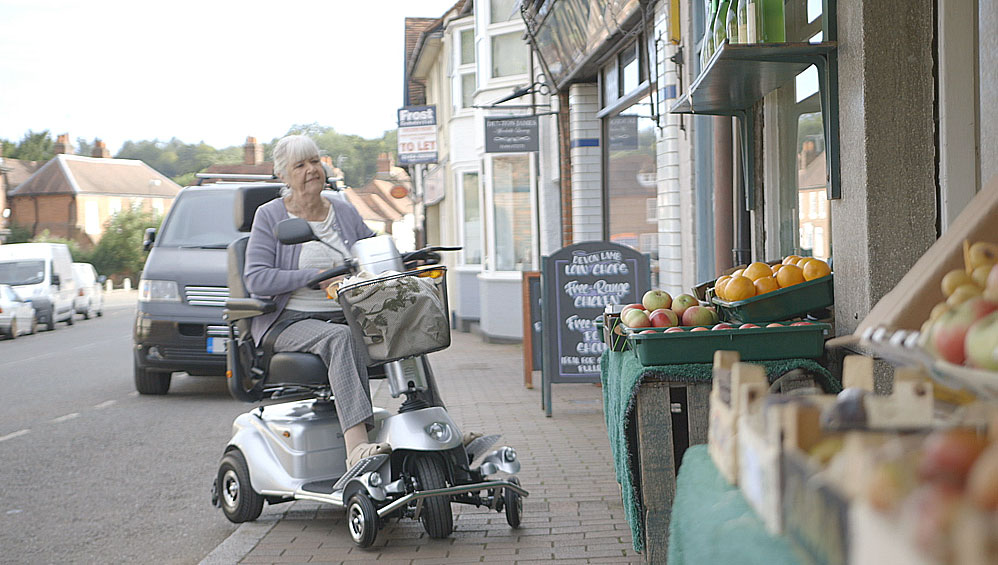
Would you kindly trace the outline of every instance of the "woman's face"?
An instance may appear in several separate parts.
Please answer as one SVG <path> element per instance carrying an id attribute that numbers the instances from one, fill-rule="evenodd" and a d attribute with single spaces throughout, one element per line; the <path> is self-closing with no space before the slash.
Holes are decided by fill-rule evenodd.
<path id="1" fill-rule="evenodd" d="M 325 185 L 325 171 L 321 163 L 319 156 L 316 155 L 288 165 L 284 180 L 295 193 L 318 193 L 322 191 Z"/>

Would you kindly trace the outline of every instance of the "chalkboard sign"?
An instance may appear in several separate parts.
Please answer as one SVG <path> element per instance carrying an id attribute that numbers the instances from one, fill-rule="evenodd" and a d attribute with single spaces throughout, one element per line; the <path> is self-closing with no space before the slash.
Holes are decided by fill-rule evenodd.
<path id="1" fill-rule="evenodd" d="M 542 269 L 544 366 L 542 372 L 544 404 L 547 415 L 551 415 L 551 383 L 599 382 L 601 356 L 606 347 L 596 329 L 594 319 L 609 305 L 635 303 L 650 289 L 650 272 L 648 256 L 626 246 L 604 241 L 590 241 L 565 247 L 544 258 Z"/>
<path id="2" fill-rule="evenodd" d="M 523 308 L 524 362 L 524 386 L 529 389 L 533 389 L 533 371 L 541 370 L 543 361 L 542 326 L 541 273 L 537 271 L 523 272 Z"/>

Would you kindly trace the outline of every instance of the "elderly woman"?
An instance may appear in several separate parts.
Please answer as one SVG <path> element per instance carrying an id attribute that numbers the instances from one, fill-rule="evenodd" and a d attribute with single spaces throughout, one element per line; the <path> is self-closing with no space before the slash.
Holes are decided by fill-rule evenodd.
<path id="1" fill-rule="evenodd" d="M 365 225 L 356 209 L 344 199 L 322 195 L 327 179 L 316 144 L 307 136 L 291 135 L 280 140 L 273 150 L 274 172 L 287 185 L 281 197 L 258 207 L 246 250 L 245 284 L 254 296 L 271 297 L 276 303 L 276 312 L 252 319 L 252 332 L 258 344 L 262 341 L 271 343 L 275 352 L 288 351 L 310 352 L 320 356 L 328 367 L 328 376 L 346 446 L 348 469 L 362 458 L 392 450 L 387 443 L 368 444 L 368 431 L 374 423 L 364 354 L 354 341 L 337 302 L 328 298 L 325 287 L 315 291 L 306 287 L 306 282 L 321 271 L 341 266 L 350 257 L 349 250 L 357 240 L 376 235 Z M 277 223 L 291 216 L 307 220 L 315 235 L 322 240 L 296 245 L 282 245 L 273 234 Z"/>

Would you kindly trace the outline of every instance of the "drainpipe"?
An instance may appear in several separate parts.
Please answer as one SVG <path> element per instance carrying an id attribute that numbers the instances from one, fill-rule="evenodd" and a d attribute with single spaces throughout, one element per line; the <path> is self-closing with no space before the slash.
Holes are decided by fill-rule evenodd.
<path id="1" fill-rule="evenodd" d="M 559 132 L 560 171 L 562 238 L 562 246 L 567 246 L 572 244 L 574 240 L 573 225 L 572 219 L 573 213 L 571 171 L 571 150 L 569 106 L 569 95 L 567 91 L 558 91 L 559 105 L 557 119 L 557 125 Z"/>
<path id="2" fill-rule="evenodd" d="M 713 159 L 714 168 L 713 172 L 714 228 L 714 240 L 715 272 L 718 276 L 725 270 L 732 266 L 734 244 L 733 235 L 733 186 L 732 161 L 733 155 L 731 117 L 720 116 L 713 119 L 713 138 L 714 142 Z"/>

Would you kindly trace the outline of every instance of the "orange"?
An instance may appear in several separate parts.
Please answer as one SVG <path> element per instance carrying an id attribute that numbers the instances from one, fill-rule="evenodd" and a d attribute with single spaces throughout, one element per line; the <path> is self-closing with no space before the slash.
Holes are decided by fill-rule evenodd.
<path id="1" fill-rule="evenodd" d="M 727 283 L 724 288 L 726 300 L 733 302 L 743 300 L 755 296 L 756 292 L 753 280 L 743 276 L 733 276 Z"/>
<path id="2" fill-rule="evenodd" d="M 735 271 L 730 275 L 731 277 L 742 276 L 745 269 L 743 267 L 742 269 L 738 269 Z"/>
<path id="3" fill-rule="evenodd" d="M 786 265 L 784 263 L 780 263 L 772 266 L 772 270 L 774 275 L 781 269 Z"/>
<path id="4" fill-rule="evenodd" d="M 804 282 L 805 280 L 802 269 L 795 265 L 787 264 L 776 273 L 776 279 L 780 288 L 786 288 L 790 286 Z"/>
<path id="5" fill-rule="evenodd" d="M 756 295 L 761 295 L 779 289 L 780 287 L 776 279 L 771 276 L 767 277 L 762 277 L 753 282 L 756 290 Z"/>
<path id="6" fill-rule="evenodd" d="M 772 268 L 768 264 L 761 262 L 754 262 L 745 269 L 742 275 L 754 281 L 764 277 L 771 277 L 773 274 Z"/>
<path id="7" fill-rule="evenodd" d="M 791 254 L 793 255 L 789 255 L 782 260 L 782 264 L 796 264 L 796 263 L 801 257 L 797 255 Z"/>
<path id="8" fill-rule="evenodd" d="M 809 281 L 829 275 L 831 273 L 830 268 L 827 263 L 818 259 L 811 259 L 803 268 L 803 273 L 805 280 Z"/>
<path id="9" fill-rule="evenodd" d="M 723 290 L 728 281 L 732 277 L 728 275 L 723 275 L 715 280 L 714 291 L 715 295 L 724 300 Z"/>
<path id="10" fill-rule="evenodd" d="M 812 257 L 803 257 L 799 260 L 794 264 L 802 269 L 803 269 L 807 262 L 814 260 Z"/>

